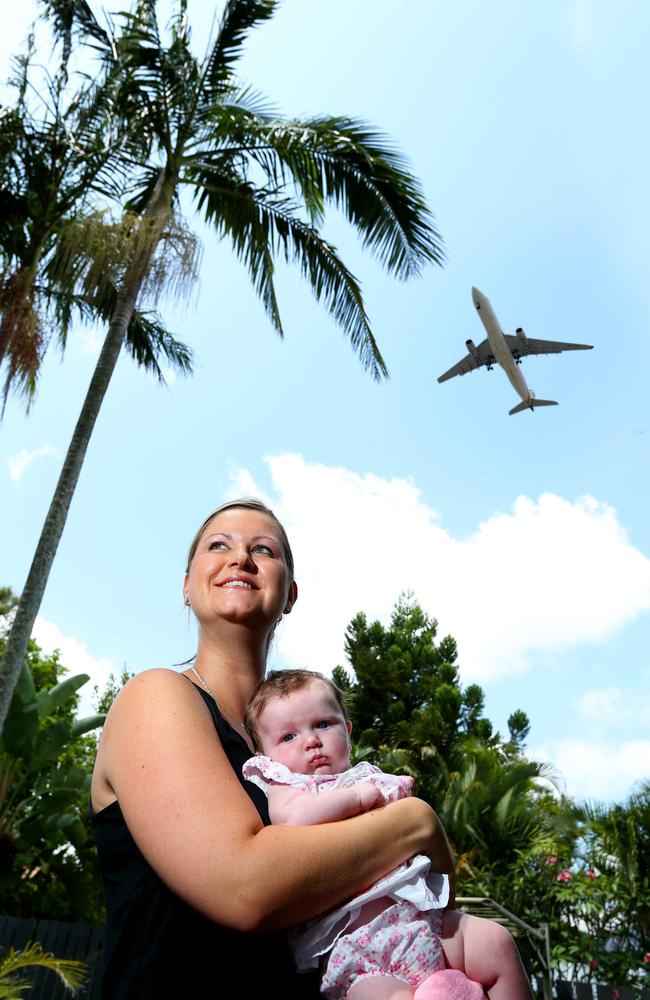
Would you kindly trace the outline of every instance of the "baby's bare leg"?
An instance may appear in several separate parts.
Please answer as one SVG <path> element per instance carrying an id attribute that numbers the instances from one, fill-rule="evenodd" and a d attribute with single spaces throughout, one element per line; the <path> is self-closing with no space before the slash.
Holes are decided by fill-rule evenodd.
<path id="1" fill-rule="evenodd" d="M 443 944 L 446 958 L 450 967 L 464 972 L 468 978 L 482 984 L 491 1000 L 534 1000 L 531 987 L 522 965 L 514 940 L 507 930 L 495 922 L 448 910 L 443 917 Z"/>
<path id="2" fill-rule="evenodd" d="M 348 992 L 346 1000 L 413 1000 L 413 991 L 404 981 L 391 976 L 372 976 L 355 983 Z"/>

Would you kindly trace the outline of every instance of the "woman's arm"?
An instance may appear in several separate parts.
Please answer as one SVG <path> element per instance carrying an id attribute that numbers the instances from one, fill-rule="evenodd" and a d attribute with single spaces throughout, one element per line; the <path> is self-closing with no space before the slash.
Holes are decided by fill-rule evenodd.
<path id="1" fill-rule="evenodd" d="M 443 832 L 432 810 L 418 799 L 406 799 L 344 821 L 323 826 L 263 826 L 255 808 L 241 786 L 217 738 L 208 709 L 184 678 L 168 670 L 154 670 L 135 676 L 117 698 L 104 727 L 93 784 L 93 801 L 97 809 L 116 796 L 130 831 L 146 859 L 176 894 L 212 920 L 247 932 L 283 928 L 312 917 L 353 895 L 417 852 L 430 854 L 435 871 L 452 872 L 453 861 Z"/>
<path id="2" fill-rule="evenodd" d="M 315 794 L 285 785 L 269 785 L 267 792 L 270 819 L 273 824 L 298 825 L 306 825 L 328 823 L 345 819 L 385 805 L 384 797 L 377 787 L 367 782 L 361 782 L 348 786 L 335 788 Z"/>

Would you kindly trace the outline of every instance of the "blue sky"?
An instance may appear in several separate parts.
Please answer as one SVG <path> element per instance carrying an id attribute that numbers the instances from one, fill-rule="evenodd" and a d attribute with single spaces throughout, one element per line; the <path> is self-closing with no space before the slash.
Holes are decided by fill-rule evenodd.
<path id="1" fill-rule="evenodd" d="M 530 751 L 551 761 L 576 797 L 622 799 L 638 779 L 650 777 L 650 531 L 647 513 L 650 290 L 646 278 L 650 216 L 646 111 L 650 75 L 645 48 L 650 12 L 640 0 L 616 7 L 600 0 L 525 4 L 412 0 L 398 7 L 386 0 L 285 0 L 274 19 L 252 35 L 240 68 L 243 77 L 267 94 L 283 114 L 344 113 L 370 120 L 392 137 L 418 175 L 446 243 L 447 265 L 404 284 L 387 277 L 337 216 L 328 217 L 326 231 L 362 283 L 371 321 L 392 378 L 373 384 L 334 324 L 295 273 L 281 269 L 278 284 L 286 339 L 278 341 L 233 254 L 205 231 L 200 281 L 187 306 L 160 305 L 167 323 L 195 352 L 195 377 L 160 388 L 122 357 L 101 413 L 47 591 L 37 632 L 44 645 L 59 645 L 70 665 L 101 678 L 125 664 L 131 671 L 178 662 L 192 653 L 196 635 L 181 603 L 184 552 L 196 525 L 221 499 L 243 492 L 265 495 L 285 520 L 296 550 L 300 600 L 280 631 L 273 662 L 328 670 L 343 659 L 343 628 L 358 609 L 386 620 L 400 591 L 407 587 L 458 641 L 462 679 L 483 684 L 488 713 L 503 731 L 509 712 L 522 707 L 531 717 Z M 103 333 L 93 328 L 73 335 L 63 360 L 51 350 L 30 415 L 12 397 L 0 429 L 1 581 L 20 590 Z M 484 336 L 469 295 L 472 284 L 488 295 L 505 331 L 594 344 L 593 352 L 525 360 L 522 371 L 539 397 L 559 400 L 560 406 L 508 417 L 517 399 L 503 372 L 484 370 L 439 386 L 435 378 L 463 356 L 465 339 Z M 31 21 L 28 2 L 4 22 L 0 58 L 6 70 Z M 205 42 L 214 5 L 209 0 L 189 0 L 198 51 Z"/>

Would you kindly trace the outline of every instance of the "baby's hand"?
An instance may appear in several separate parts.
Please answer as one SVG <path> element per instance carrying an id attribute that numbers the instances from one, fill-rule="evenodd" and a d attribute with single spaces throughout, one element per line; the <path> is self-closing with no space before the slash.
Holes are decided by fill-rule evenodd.
<path id="1" fill-rule="evenodd" d="M 384 805 L 385 801 L 384 797 L 380 790 L 373 784 L 368 782 L 357 783 L 355 787 L 359 798 L 360 812 L 369 811 Z"/>

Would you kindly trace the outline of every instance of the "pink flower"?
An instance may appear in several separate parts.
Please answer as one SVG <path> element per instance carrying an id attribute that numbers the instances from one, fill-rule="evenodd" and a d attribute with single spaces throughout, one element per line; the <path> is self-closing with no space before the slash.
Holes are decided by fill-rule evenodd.
<path id="1" fill-rule="evenodd" d="M 645 964 L 646 963 L 650 963 L 650 952 L 647 952 L 644 956 L 643 960 Z"/>
<path id="2" fill-rule="evenodd" d="M 566 882 L 570 881 L 572 877 L 572 873 L 569 869 L 565 869 L 559 873 L 556 877 L 556 881 Z"/>
<path id="3" fill-rule="evenodd" d="M 590 964 L 590 968 L 593 969 L 598 969 L 599 965 L 598 961 L 594 959 L 595 960 L 591 960 Z"/>
<path id="4" fill-rule="evenodd" d="M 592 878 L 597 878 L 599 873 L 592 869 L 588 869 L 586 872 L 587 877 Z"/>
<path id="5" fill-rule="evenodd" d="M 619 989 L 615 988 L 614 987 L 612 991 L 614 1000 L 619 1000 L 620 994 L 620 993 Z"/>
<path id="6" fill-rule="evenodd" d="M 547 858 L 545 863 L 550 865 L 551 864 L 556 864 L 559 860 L 559 858 L 555 857 L 550 857 L 548 858 Z"/>

